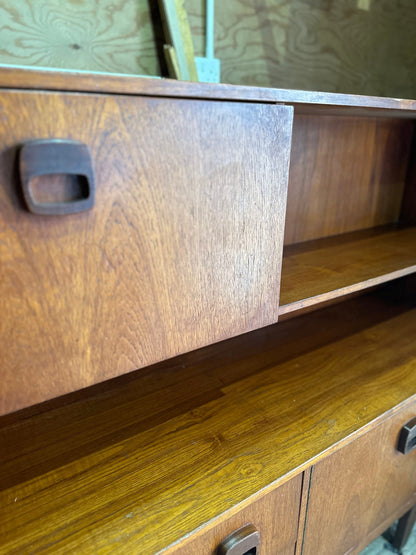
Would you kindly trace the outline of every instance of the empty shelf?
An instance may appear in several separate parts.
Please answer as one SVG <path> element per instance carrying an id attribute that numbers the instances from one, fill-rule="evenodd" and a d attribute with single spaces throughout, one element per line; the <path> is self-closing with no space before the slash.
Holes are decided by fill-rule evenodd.
<path id="1" fill-rule="evenodd" d="M 286 247 L 283 258 L 279 315 L 304 310 L 314 305 L 319 304 L 416 272 L 416 227 L 400 228 L 395 225 L 321 239 Z"/>

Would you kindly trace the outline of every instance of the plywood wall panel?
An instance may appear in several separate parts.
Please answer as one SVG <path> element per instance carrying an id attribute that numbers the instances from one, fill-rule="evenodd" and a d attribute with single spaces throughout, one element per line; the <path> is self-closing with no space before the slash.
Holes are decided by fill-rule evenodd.
<path id="1" fill-rule="evenodd" d="M 416 3 L 412 0 L 230 0 L 216 1 L 215 55 L 221 59 L 222 81 L 228 83 L 349 93 L 413 98 L 416 94 L 416 37 L 414 30 L 416 23 Z M 202 53 L 204 28 L 201 0 L 185 0 L 197 52 Z"/>
<path id="2" fill-rule="evenodd" d="M 118 73 L 146 74 L 155 75 L 160 73 L 153 28 L 148 0 L 0 0 L 0 63 L 20 65 Z"/>
<path id="3" fill-rule="evenodd" d="M 416 97 L 416 3 L 411 0 L 218 0 L 215 6 L 215 54 L 221 61 L 221 80 L 226 83 L 410 98 Z M 0 0 L 0 63 L 122 73 L 161 75 L 151 12 L 158 0 Z M 205 0 L 184 0 L 191 28 L 196 56 L 204 55 L 205 33 Z"/>

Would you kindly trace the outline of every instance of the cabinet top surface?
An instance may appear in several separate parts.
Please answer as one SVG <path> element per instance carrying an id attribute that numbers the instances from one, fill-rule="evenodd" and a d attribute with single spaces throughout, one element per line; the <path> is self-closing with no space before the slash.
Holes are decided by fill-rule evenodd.
<path id="1" fill-rule="evenodd" d="M 362 109 L 366 113 L 375 109 L 393 111 L 416 112 L 416 100 L 309 91 L 217 84 L 196 83 L 172 80 L 124 75 L 104 74 L 68 71 L 0 66 L 0 88 L 14 88 L 36 90 L 57 90 L 75 92 L 111 93 L 115 94 L 159 96 L 189 98 L 204 98 L 220 100 L 237 100 L 241 101 L 296 104 L 300 107 L 317 107 L 321 106 L 337 108 Z"/>
<path id="2" fill-rule="evenodd" d="M 129 552 L 156 553 L 255 494 L 281 483 L 380 422 L 415 397 L 416 379 L 413 339 L 416 329 L 415 307 L 366 297 L 320 311 L 162 363 L 148 372 L 98 386 L 86 395 L 82 391 L 63 401 L 56 400 L 0 419 L 0 550 L 13 552 L 53 545 L 56 552 L 106 550 L 122 539 Z"/>

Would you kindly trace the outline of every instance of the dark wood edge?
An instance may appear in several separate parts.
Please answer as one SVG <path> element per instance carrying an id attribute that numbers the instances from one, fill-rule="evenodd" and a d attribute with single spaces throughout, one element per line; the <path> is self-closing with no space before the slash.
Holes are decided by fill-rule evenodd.
<path id="1" fill-rule="evenodd" d="M 311 484 L 311 479 L 313 468 L 312 466 L 304 470 L 302 477 L 301 497 L 300 502 L 298 521 L 298 525 L 297 538 L 295 548 L 295 555 L 302 555 L 304 545 L 305 531 L 307 520 L 307 513 L 308 509 L 310 492 Z"/>
<path id="2" fill-rule="evenodd" d="M 416 100 L 398 99 L 333 93 L 267 88 L 221 84 L 210 84 L 186 82 L 167 79 L 151 78 L 128 75 L 122 75 L 93 73 L 4 66 L 0 66 L 0 88 L 12 88 L 34 90 L 53 90 L 77 92 L 110 93 L 116 94 L 190 98 L 277 103 L 288 103 L 306 107 L 311 106 L 352 107 L 364 109 L 379 109 L 414 112 L 416 117 Z"/>
<path id="3" fill-rule="evenodd" d="M 405 546 L 409 538 L 413 528 L 416 522 L 416 503 L 412 508 L 403 515 L 399 520 L 397 528 L 395 532 L 391 543 L 396 550 L 402 550 Z"/>

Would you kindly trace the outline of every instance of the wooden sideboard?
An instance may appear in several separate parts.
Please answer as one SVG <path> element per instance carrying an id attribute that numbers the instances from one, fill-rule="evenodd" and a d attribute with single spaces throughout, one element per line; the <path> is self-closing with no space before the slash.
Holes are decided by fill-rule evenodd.
<path id="1" fill-rule="evenodd" d="M 355 96 L 2 68 L 0 72 L 0 242 L 1 248 L 0 515 L 0 553 L 98 553 L 272 555 L 357 553 L 416 504 L 416 456 L 413 419 L 416 415 L 416 293 L 416 186 L 414 125 L 416 102 Z M 399 452 L 399 436 L 409 422 L 409 453 Z M 83 212 L 83 201 L 94 205 Z"/>

